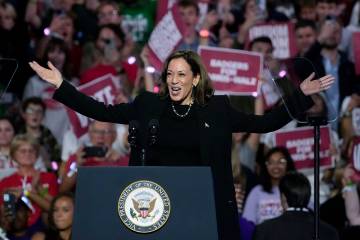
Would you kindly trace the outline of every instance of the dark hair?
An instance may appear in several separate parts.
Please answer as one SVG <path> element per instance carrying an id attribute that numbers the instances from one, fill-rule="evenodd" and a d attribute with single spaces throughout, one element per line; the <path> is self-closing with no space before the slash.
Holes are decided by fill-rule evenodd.
<path id="1" fill-rule="evenodd" d="M 269 192 L 267 193 L 272 193 L 272 188 L 271 177 L 268 172 L 266 165 L 266 163 L 274 153 L 280 153 L 283 155 L 287 162 L 286 167 L 286 172 L 293 171 L 295 171 L 295 166 L 292 158 L 290 154 L 286 148 L 284 147 L 279 146 L 277 147 L 271 148 L 266 154 L 264 158 L 266 160 L 259 163 L 260 165 L 260 174 L 259 179 L 264 191 Z"/>
<path id="2" fill-rule="evenodd" d="M 214 89 L 212 87 L 211 81 L 203 64 L 199 55 L 193 51 L 185 50 L 180 50 L 182 51 L 177 51 L 171 54 L 166 60 L 164 64 L 164 68 L 162 72 L 160 77 L 162 82 L 162 86 L 160 92 L 160 96 L 167 97 L 169 94 L 168 88 L 166 80 L 167 80 L 167 72 L 169 64 L 171 60 L 181 58 L 185 60 L 189 65 L 194 76 L 200 76 L 199 83 L 194 87 L 192 92 L 195 102 L 201 105 L 205 105 L 214 93 Z"/>
<path id="3" fill-rule="evenodd" d="M 196 1 L 192 0 L 181 0 L 178 2 L 178 6 L 181 7 L 186 8 L 190 7 L 194 7 L 196 11 L 197 16 L 199 16 L 200 12 L 200 11 L 199 7 Z"/>
<path id="4" fill-rule="evenodd" d="M 123 47 L 125 40 L 125 34 L 122 30 L 120 26 L 116 24 L 106 24 L 99 27 L 97 32 L 96 35 L 96 39 L 98 39 L 101 31 L 106 28 L 110 29 L 116 36 L 117 37 L 121 40 L 121 44 Z"/>
<path id="5" fill-rule="evenodd" d="M 63 68 L 61 71 L 63 75 L 66 79 L 70 80 L 71 76 L 70 65 L 70 61 L 68 61 L 69 51 L 69 49 L 67 45 L 63 39 L 56 37 L 52 37 L 47 44 L 45 49 L 44 54 L 42 58 L 42 62 L 45 66 L 47 64 L 48 58 L 48 54 L 56 49 L 58 49 L 63 52 L 64 52 L 65 56 L 65 59 Z"/>
<path id="6" fill-rule="evenodd" d="M 39 97 L 30 97 L 26 99 L 25 99 L 23 103 L 22 104 L 22 111 L 25 112 L 27 108 L 30 104 L 39 105 L 41 106 L 44 112 L 45 112 L 46 108 L 46 106 L 43 100 Z"/>
<path id="7" fill-rule="evenodd" d="M 12 127 L 14 131 L 14 134 L 16 134 L 15 131 L 16 131 L 15 126 L 12 119 L 10 117 L 6 116 L 1 116 L 0 119 L 0 121 L 5 121 L 9 122 Z"/>
<path id="8" fill-rule="evenodd" d="M 309 180 L 302 173 L 294 172 L 289 172 L 280 180 L 279 187 L 280 193 L 284 194 L 286 198 L 288 206 L 291 207 L 299 208 L 303 208 L 307 207 L 310 200 L 311 194 L 311 186 Z"/>
<path id="9" fill-rule="evenodd" d="M 47 231 L 45 240 L 61 240 L 61 238 L 59 235 L 59 231 L 56 226 L 54 222 L 53 216 L 55 207 L 55 204 L 59 199 L 66 198 L 70 199 L 72 201 L 74 208 L 75 206 L 75 198 L 73 193 L 71 192 L 62 192 L 64 193 L 59 193 L 58 195 L 54 197 L 51 203 L 48 216 L 49 228 L 48 233 Z"/>
<path id="10" fill-rule="evenodd" d="M 257 43 L 266 43 L 270 45 L 271 45 L 272 49 L 273 47 L 273 45 L 272 41 L 269 37 L 265 36 L 261 36 L 259 37 L 258 37 L 252 40 L 249 45 L 249 49 L 251 50 L 254 44 Z"/>
<path id="11" fill-rule="evenodd" d="M 300 28 L 310 27 L 311 28 L 315 31 L 317 30 L 316 25 L 314 21 L 305 19 L 302 19 L 298 21 L 295 25 L 295 31 L 299 29 Z"/>

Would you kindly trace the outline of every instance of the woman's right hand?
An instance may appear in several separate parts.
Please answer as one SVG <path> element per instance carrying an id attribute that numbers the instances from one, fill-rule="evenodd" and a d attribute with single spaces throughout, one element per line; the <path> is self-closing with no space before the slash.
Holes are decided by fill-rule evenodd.
<path id="1" fill-rule="evenodd" d="M 59 88 L 63 80 L 60 71 L 49 61 L 48 60 L 48 65 L 49 69 L 47 68 L 45 68 L 38 64 L 36 61 L 31 61 L 33 62 L 29 62 L 30 67 L 37 73 L 39 77 L 48 82 L 51 84 L 55 85 L 56 88 Z"/>

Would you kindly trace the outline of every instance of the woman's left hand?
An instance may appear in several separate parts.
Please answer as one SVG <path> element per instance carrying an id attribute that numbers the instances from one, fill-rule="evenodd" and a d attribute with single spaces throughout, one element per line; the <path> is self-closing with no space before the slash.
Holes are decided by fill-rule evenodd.
<path id="1" fill-rule="evenodd" d="M 326 90 L 331 87 L 331 86 L 334 82 L 335 78 L 331 75 L 327 75 L 320 78 L 321 79 L 313 80 L 315 73 L 313 73 L 303 81 L 300 85 L 300 87 L 303 93 L 308 96 L 309 95 L 321 92 L 322 91 Z"/>

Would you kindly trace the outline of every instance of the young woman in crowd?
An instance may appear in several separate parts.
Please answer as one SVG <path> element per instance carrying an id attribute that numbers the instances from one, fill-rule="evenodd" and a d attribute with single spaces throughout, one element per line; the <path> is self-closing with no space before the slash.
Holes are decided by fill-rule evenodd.
<path id="1" fill-rule="evenodd" d="M 61 193 L 54 198 L 51 204 L 49 215 L 49 229 L 45 233 L 41 232 L 35 234 L 32 238 L 32 240 L 70 240 L 71 238 L 73 219 L 75 201 L 74 197 L 72 193 Z"/>

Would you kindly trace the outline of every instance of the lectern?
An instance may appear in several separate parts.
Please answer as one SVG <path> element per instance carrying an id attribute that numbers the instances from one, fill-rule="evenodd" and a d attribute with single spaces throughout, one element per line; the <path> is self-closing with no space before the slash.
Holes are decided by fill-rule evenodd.
<path id="1" fill-rule="evenodd" d="M 79 240 L 85 239 L 90 240 L 118 240 L 122 239 L 131 240 L 143 239 L 150 240 L 188 240 L 197 239 L 217 240 L 218 238 L 211 171 L 209 167 L 137 167 L 81 167 L 78 174 L 76 195 L 75 212 L 72 239 Z"/>

